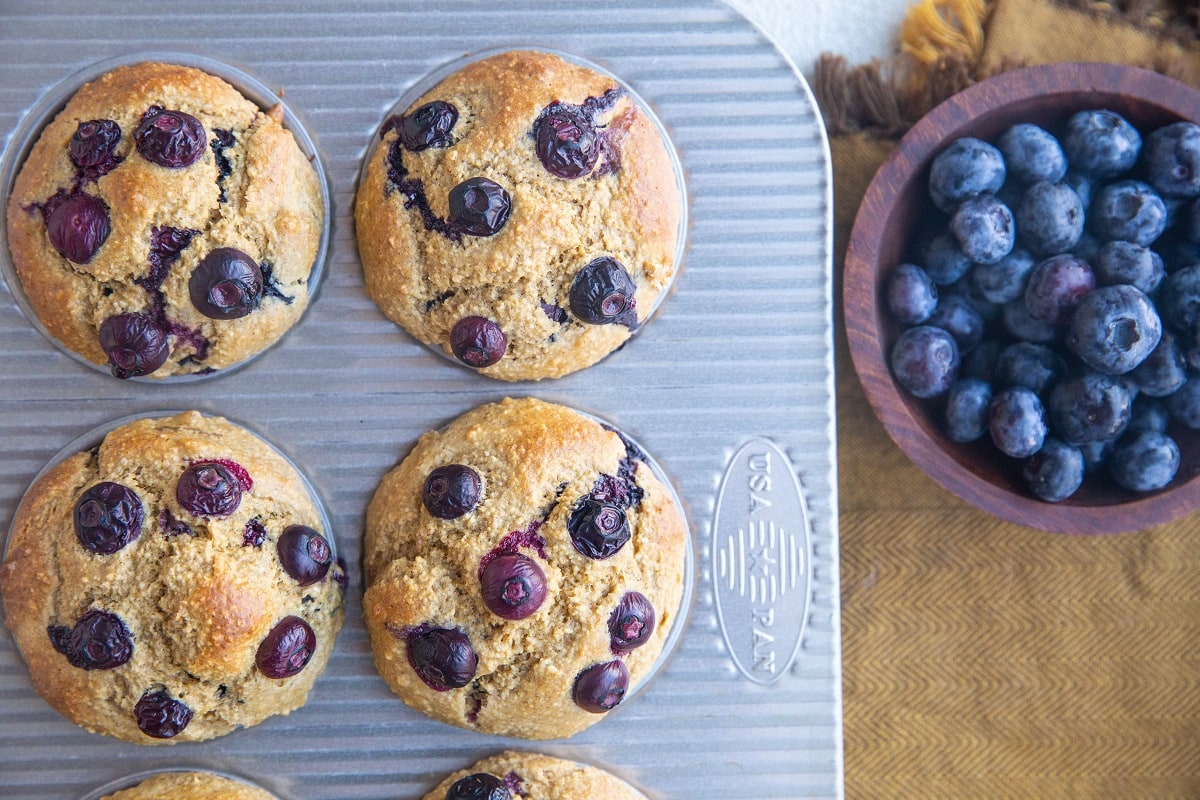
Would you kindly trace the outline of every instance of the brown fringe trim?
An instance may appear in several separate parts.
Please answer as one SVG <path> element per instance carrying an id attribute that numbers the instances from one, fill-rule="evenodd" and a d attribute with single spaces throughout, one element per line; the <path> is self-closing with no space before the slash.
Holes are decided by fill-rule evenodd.
<path id="1" fill-rule="evenodd" d="M 933 107 L 971 84 L 1026 64 L 1010 59 L 985 73 L 977 62 L 977 52 L 970 55 L 956 52 L 941 57 L 930 63 L 921 63 L 908 53 L 851 67 L 843 57 L 827 53 L 822 54 L 815 65 L 813 90 L 829 134 L 835 136 L 863 133 L 882 138 L 897 138 Z M 1200 0 L 1052 0 L 1061 6 L 1151 29 L 1157 34 L 1174 36 L 1187 44 L 1200 44 Z M 1146 67 L 1172 77 L 1181 78 L 1185 72 L 1179 59 L 1163 57 Z"/>

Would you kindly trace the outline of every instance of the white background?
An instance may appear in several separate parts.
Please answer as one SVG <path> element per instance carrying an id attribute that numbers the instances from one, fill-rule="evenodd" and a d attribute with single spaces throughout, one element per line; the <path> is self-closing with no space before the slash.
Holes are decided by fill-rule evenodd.
<path id="1" fill-rule="evenodd" d="M 889 55 L 894 51 L 898 30 L 910 4 L 917 0 L 726 0 L 731 5 L 753 21 L 789 55 L 806 79 L 812 81 L 814 64 L 824 51 L 846 57 L 852 65 Z"/>

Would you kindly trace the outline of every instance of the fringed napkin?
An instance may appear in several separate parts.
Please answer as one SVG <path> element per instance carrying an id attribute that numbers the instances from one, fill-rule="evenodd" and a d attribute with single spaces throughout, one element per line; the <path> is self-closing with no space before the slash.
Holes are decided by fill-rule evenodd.
<path id="1" fill-rule="evenodd" d="M 926 477 L 899 452 L 869 409 L 839 333 L 837 360 L 847 797 L 854 798 L 1200 798 L 1200 517 L 1117 537 L 1075 537 L 1038 532 L 999 521 L 959 501 Z M 1016 66 L 1062 60 L 1104 60 L 1150 67 L 1200 86 L 1196 3 L 1128 0 L 1118 3 L 1015 0 L 923 0 L 909 11 L 894 59 L 852 67 L 836 56 L 823 56 L 813 84 L 831 136 L 835 183 L 835 236 L 839 263 L 860 200 L 873 173 L 899 136 L 934 104 L 975 81 Z"/>

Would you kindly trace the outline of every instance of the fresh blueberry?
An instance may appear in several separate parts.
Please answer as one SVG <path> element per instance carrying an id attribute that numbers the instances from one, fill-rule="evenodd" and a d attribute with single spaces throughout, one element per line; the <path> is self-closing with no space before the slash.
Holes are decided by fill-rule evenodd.
<path id="1" fill-rule="evenodd" d="M 1099 250 L 1095 259 L 1091 262 L 1098 285 L 1130 284 L 1148 295 L 1152 294 L 1162 281 L 1165 274 L 1163 260 L 1159 254 L 1149 248 L 1129 242 L 1117 240 L 1105 243 Z"/>
<path id="2" fill-rule="evenodd" d="M 511 800 L 512 794 L 501 779 L 486 773 L 474 773 L 458 780 L 446 791 L 445 800 Z"/>
<path id="3" fill-rule="evenodd" d="M 998 355 L 994 372 L 995 385 L 1001 389 L 1013 386 L 1023 386 L 1041 395 L 1066 371 L 1066 364 L 1062 357 L 1052 348 L 1043 344 L 1026 341 L 1020 341 L 1007 346 Z"/>
<path id="4" fill-rule="evenodd" d="M 547 171 L 560 178 L 571 179 L 583 177 L 593 170 L 601 151 L 601 139 L 595 130 L 589 115 L 582 107 L 564 103 L 555 103 L 543 109 L 533 124 L 533 133 L 537 157 Z"/>
<path id="5" fill-rule="evenodd" d="M 1109 458 L 1110 473 L 1117 484 L 1132 491 L 1143 492 L 1155 491 L 1167 487 L 1178 471 L 1181 460 L 1181 454 L 1176 441 L 1162 432 L 1147 430 L 1122 437 L 1113 448 Z"/>
<path id="6" fill-rule="evenodd" d="M 592 325 L 621 324 L 631 329 L 637 326 L 636 305 L 635 300 L 636 286 L 626 270 L 617 260 L 608 256 L 602 256 L 591 261 L 576 273 L 569 292 L 569 306 L 572 313 L 583 322 Z"/>
<path id="7" fill-rule="evenodd" d="M 646 643 L 655 629 L 656 615 L 652 604 L 642 593 L 630 591 L 624 594 L 616 607 L 609 616 L 608 627 L 610 634 L 610 646 L 613 653 L 619 655 L 631 652 Z"/>
<path id="8" fill-rule="evenodd" d="M 451 350 L 460 361 L 469 366 L 479 369 L 494 365 L 504 356 L 508 345 L 508 338 L 496 322 L 480 316 L 469 316 L 461 319 L 452 327 L 450 334 Z"/>
<path id="9" fill-rule="evenodd" d="M 1047 403 L 1047 409 L 1054 434 L 1071 444 L 1079 445 L 1086 442 L 1113 440 L 1124 431 L 1131 417 L 1132 395 L 1128 385 L 1121 378 L 1085 369 L 1078 374 L 1066 377 L 1058 381 L 1051 390 Z"/>
<path id="10" fill-rule="evenodd" d="M 1130 373 L 1141 394 L 1156 398 L 1165 397 L 1180 388 L 1186 381 L 1188 376 L 1186 359 L 1176 337 L 1169 331 L 1163 331 L 1159 343 L 1143 362 Z"/>
<path id="11" fill-rule="evenodd" d="M 452 103 L 436 100 L 419 107 L 409 114 L 404 115 L 399 125 L 399 136 L 405 148 L 413 152 L 418 152 L 427 148 L 446 148 L 452 144 L 451 133 L 458 119 L 458 110 Z"/>
<path id="12" fill-rule="evenodd" d="M 268 678 L 281 679 L 291 677 L 301 672 L 308 663 L 315 651 L 317 642 L 314 631 L 302 618 L 290 614 L 274 626 L 260 644 L 256 652 L 255 662 L 260 672 Z"/>
<path id="13" fill-rule="evenodd" d="M 71 262 L 78 264 L 88 264 L 109 236 L 111 227 L 107 205 L 100 199 L 84 192 L 76 192 L 56 203 L 46 219 L 47 234 L 51 244 L 58 253 Z"/>
<path id="14" fill-rule="evenodd" d="M 423 626 L 409 632 L 406 637 L 407 653 L 410 665 L 425 684 L 436 691 L 445 691 L 464 687 L 474 678 L 478 661 L 468 636 L 461 630 Z"/>
<path id="15" fill-rule="evenodd" d="M 277 552 L 284 571 L 302 586 L 310 585 L 323 579 L 330 568 L 333 558 L 328 541 L 319 533 L 309 526 L 294 523 L 284 529 L 277 543 Z"/>
<path id="16" fill-rule="evenodd" d="M 904 389 L 916 397 L 925 398 L 935 397 L 946 392 L 956 379 L 960 360 L 959 350 L 953 336 L 943 329 L 927 325 L 907 328 L 898 338 L 891 351 L 890 362 L 893 375 Z"/>
<path id="17" fill-rule="evenodd" d="M 1003 156 L 995 146 L 974 137 L 964 137 L 953 142 L 933 159 L 930 170 L 929 183 L 929 192 L 935 204 L 943 211 L 949 213 L 963 201 L 984 193 L 996 193 L 1005 182 L 1006 168 Z"/>
<path id="18" fill-rule="evenodd" d="M 1046 414 L 1042 403 L 1036 393 L 1024 387 L 1017 386 L 1007 388 L 995 394 L 988 410 L 988 428 L 993 442 L 999 450 L 1007 455 L 1018 458 L 1029 456 L 1041 448 L 1047 434 Z"/>
<path id="19" fill-rule="evenodd" d="M 136 149 L 143 158 L 162 167 L 179 169 L 187 167 L 197 162 L 203 155 L 207 147 L 207 138 L 202 124 L 196 117 L 181 111 L 164 109 L 153 105 L 145 114 L 134 135 Z"/>
<path id="20" fill-rule="evenodd" d="M 947 232 L 932 237 L 921 249 L 921 264 L 935 284 L 942 286 L 953 284 L 967 274 L 973 263 L 964 253 L 953 236 Z"/>
<path id="21" fill-rule="evenodd" d="M 1003 132 L 996 140 L 996 145 L 1003 156 L 1009 176 L 1028 184 L 1044 181 L 1060 181 L 1067 171 L 1066 157 L 1057 138 L 1043 128 L 1030 123 L 1018 123 Z"/>
<path id="22" fill-rule="evenodd" d="M 1093 290 L 1096 284 L 1094 273 L 1087 263 L 1072 254 L 1059 254 L 1039 262 L 1031 273 L 1026 287 L 1025 304 L 1030 315 L 1036 319 L 1051 325 L 1061 326 L 1068 323 L 1074 310 L 1085 295 Z"/>
<path id="23" fill-rule="evenodd" d="M 48 631 L 52 645 L 66 657 L 71 666 L 87 671 L 113 669 L 126 663 L 132 656 L 134 648 L 130 631 L 116 614 L 92 608 L 85 612 L 72 629 L 65 626 L 49 626 Z"/>
<path id="24" fill-rule="evenodd" d="M 1085 475 L 1095 474 L 1107 469 L 1108 459 L 1114 442 L 1110 440 L 1106 441 L 1097 441 L 1093 440 L 1075 445 L 1079 450 L 1083 458 Z"/>
<path id="25" fill-rule="evenodd" d="M 1102 178 L 1111 178 L 1130 170 L 1136 162 L 1141 148 L 1141 137 L 1137 130 L 1118 113 L 1107 110 L 1087 110 L 1075 113 L 1068 121 L 1062 144 L 1071 168 Z"/>
<path id="26" fill-rule="evenodd" d="M 485 605 L 495 614 L 505 619 L 514 620 L 524 619 L 537 611 L 545 600 L 547 588 L 544 572 L 534 560 L 522 554 L 510 552 L 500 554 L 487 562 L 480 572 L 481 592 Z"/>
<path id="27" fill-rule="evenodd" d="M 1192 198 L 1200 195 L 1200 126 L 1188 121 L 1180 121 L 1157 128 L 1146 137 L 1142 153 L 1143 169 L 1148 182 L 1161 194 Z"/>
<path id="28" fill-rule="evenodd" d="M 988 430 L 988 411 L 993 395 L 992 386 L 985 381 L 973 378 L 965 378 L 956 382 L 948 391 L 944 416 L 947 436 L 954 442 L 970 442 L 981 438 Z"/>
<path id="29" fill-rule="evenodd" d="M 225 517 L 233 513 L 239 506 L 242 498 L 243 486 L 234 473 L 223 464 L 215 461 L 194 463 L 181 474 L 176 486 L 176 499 L 183 508 L 194 515 L 209 517 Z"/>
<path id="30" fill-rule="evenodd" d="M 204 257 L 193 271 L 189 280 L 189 296 L 193 306 L 205 316 L 213 319 L 230 320 L 244 317 L 258 308 L 262 298 L 264 287 L 263 275 L 259 264 L 240 250 L 230 247 L 220 247 L 211 251 Z"/>
<path id="31" fill-rule="evenodd" d="M 972 285 L 978 295 L 988 302 L 1003 304 L 1023 296 L 1028 278 L 1036 264 L 1033 255 L 1023 247 L 1015 246 L 1011 252 L 992 265 L 980 264 L 974 266 L 969 274 Z"/>
<path id="32" fill-rule="evenodd" d="M 450 464 L 434 468 L 427 477 L 423 487 L 422 500 L 424 507 L 435 517 L 448 520 L 460 517 L 472 510 L 479 502 L 482 489 L 482 482 L 478 473 L 470 467 L 460 464 Z"/>
<path id="33" fill-rule="evenodd" d="M 149 313 L 121 313 L 105 319 L 99 329 L 99 343 L 106 353 L 114 376 L 122 379 L 150 374 L 159 368 L 166 360 L 170 352 L 168 334 Z"/>
<path id="34" fill-rule="evenodd" d="M 1078 448 L 1053 437 L 1048 437 L 1040 450 L 1029 457 L 1022 466 L 1022 478 L 1025 485 L 1032 494 L 1048 502 L 1059 502 L 1074 494 L 1082 484 L 1085 473 L 1084 456 Z"/>
<path id="35" fill-rule="evenodd" d="M 1044 181 L 1032 184 L 1024 194 L 1015 215 L 1020 242 L 1036 256 L 1047 256 L 1068 252 L 1077 244 L 1083 232 L 1085 219 L 1084 207 L 1077 193 L 1064 183 L 1054 183 Z"/>
<path id="36" fill-rule="evenodd" d="M 1083 208 L 1089 209 L 1093 198 L 1096 186 L 1096 180 L 1091 176 L 1085 173 L 1069 169 L 1061 181 L 1074 190 L 1079 197 Z"/>
<path id="37" fill-rule="evenodd" d="M 1200 377 L 1191 377 L 1180 389 L 1163 399 L 1172 420 L 1194 430 L 1200 430 Z"/>
<path id="38" fill-rule="evenodd" d="M 997 262 L 1012 250 L 1015 240 L 1015 223 L 1012 211 L 991 193 L 966 199 L 959 204 L 950 221 L 950 230 L 966 257 L 975 263 L 989 264 Z"/>
<path id="39" fill-rule="evenodd" d="M 1144 246 L 1149 246 L 1166 230 L 1167 208 L 1161 197 L 1148 184 L 1135 180 L 1122 180 L 1104 186 L 1097 194 L 1091 206 L 1089 219 L 1093 232 L 1102 239 L 1127 241 Z"/>
<path id="40" fill-rule="evenodd" d="M 604 713 L 614 708 L 623 700 L 629 684 L 629 673 L 624 663 L 618 659 L 589 666 L 576 676 L 572 694 L 575 703 L 581 708 L 592 713 Z"/>
<path id="41" fill-rule="evenodd" d="M 630 540 L 631 532 L 625 511 L 617 505 L 590 497 L 584 497 L 579 501 L 568 519 L 567 525 L 572 544 L 579 553 L 589 558 L 600 560 L 613 556 Z"/>
<path id="42" fill-rule="evenodd" d="M 1170 415 L 1164 402 L 1159 398 L 1150 396 L 1143 392 L 1134 399 L 1130 421 L 1124 433 L 1129 434 L 1149 430 L 1166 433 L 1170 423 Z"/>
<path id="43" fill-rule="evenodd" d="M 1141 291 L 1129 285 L 1119 284 L 1097 288 L 1083 297 L 1072 315 L 1066 339 L 1067 346 L 1087 365 L 1098 371 L 1113 375 L 1123 375 L 1141 364 L 1158 345 L 1162 332 L 1162 324 L 1153 302 Z"/>
<path id="44" fill-rule="evenodd" d="M 925 270 L 913 263 L 901 263 L 888 275 L 885 292 L 886 302 L 889 310 L 895 320 L 906 325 L 915 325 L 926 321 L 938 304 L 938 288 Z"/>
<path id="45" fill-rule="evenodd" d="M 1004 304 L 1001 309 L 1001 324 L 1005 332 L 1015 339 L 1046 344 L 1055 342 L 1058 338 L 1060 331 L 1058 327 L 1047 322 L 1037 319 L 1029 313 L 1024 297 Z"/>
<path id="46" fill-rule="evenodd" d="M 122 549 L 140 535 L 144 517 L 144 507 L 137 493 L 120 483 L 106 481 L 95 484 L 83 492 L 77 501 L 74 512 L 74 528 L 80 544 L 90 552 L 100 555 L 109 555 Z"/>
<path id="47" fill-rule="evenodd" d="M 1166 326 L 1178 333 L 1185 334 L 1195 328 L 1200 320 L 1200 264 L 1196 264 L 1171 273 L 1163 280 L 1158 296 L 1158 308 L 1162 319 Z"/>
<path id="48" fill-rule="evenodd" d="M 448 222 L 458 231 L 477 237 L 491 236 L 499 232 L 509 219 L 512 203 L 509 193 L 494 181 L 481 177 L 472 177 L 450 189 Z"/>
<path id="49" fill-rule="evenodd" d="M 137 725 L 143 733 L 154 738 L 172 738 L 184 730 L 192 720 L 194 712 L 184 703 L 174 698 L 164 689 L 153 689 L 145 692 L 135 705 L 134 714 Z"/>
<path id="50" fill-rule="evenodd" d="M 961 294 L 945 294 L 927 321 L 928 325 L 937 327 L 947 331 L 955 338 L 960 354 L 968 353 L 981 341 L 984 331 L 984 320 L 973 304 Z"/>

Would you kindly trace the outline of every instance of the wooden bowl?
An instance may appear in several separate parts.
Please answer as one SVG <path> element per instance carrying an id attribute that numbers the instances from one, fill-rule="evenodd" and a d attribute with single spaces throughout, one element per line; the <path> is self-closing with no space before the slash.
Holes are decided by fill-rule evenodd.
<path id="1" fill-rule="evenodd" d="M 1089 475 L 1080 490 L 1061 503 L 1049 503 L 1031 496 L 1021 483 L 1021 461 L 1004 456 L 985 439 L 969 444 L 954 443 L 941 432 L 938 403 L 916 399 L 898 388 L 889 371 L 889 351 L 903 327 L 889 318 L 882 290 L 887 274 L 907 256 L 920 220 L 940 217 L 926 191 L 931 159 L 955 138 L 972 136 L 991 141 L 1016 122 L 1032 122 L 1057 133 L 1071 114 L 1081 110 L 1107 108 L 1122 115 L 1144 134 L 1164 124 L 1181 120 L 1200 122 L 1200 92 L 1159 74 L 1136 68 L 1100 63 L 1063 63 L 1015 70 L 971 86 L 932 110 L 906 134 L 872 179 L 855 220 L 845 261 L 843 309 L 851 356 L 871 406 L 895 442 L 918 467 L 951 492 L 988 513 L 1017 524 L 1057 532 L 1087 534 L 1127 532 L 1173 521 L 1200 508 L 1200 432 L 1173 426 L 1170 432 L 1182 451 L 1178 476 L 1164 490 L 1141 495 L 1121 488 L 1104 475 Z"/>

